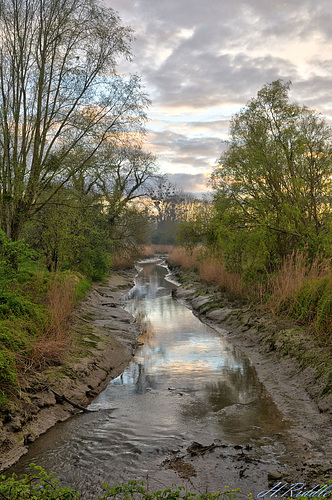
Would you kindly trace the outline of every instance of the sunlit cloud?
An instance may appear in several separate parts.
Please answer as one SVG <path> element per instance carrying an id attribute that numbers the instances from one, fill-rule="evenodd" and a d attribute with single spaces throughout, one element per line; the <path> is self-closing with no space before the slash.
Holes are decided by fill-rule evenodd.
<path id="1" fill-rule="evenodd" d="M 320 112 L 332 121 L 332 12 L 330 0 L 282 0 L 273 2 L 269 0 L 208 0 L 203 9 L 201 0 L 168 0 L 162 3 L 151 0 L 105 0 L 109 5 L 117 10 L 124 23 L 133 26 L 136 38 L 133 44 L 134 61 L 120 65 L 120 71 L 139 73 L 153 103 L 149 111 L 150 118 L 148 139 L 151 150 L 157 153 L 162 170 L 175 175 L 183 173 L 203 175 L 212 170 L 224 146 L 222 141 L 227 138 L 230 120 L 264 84 L 279 78 L 292 81 L 291 98 Z"/>

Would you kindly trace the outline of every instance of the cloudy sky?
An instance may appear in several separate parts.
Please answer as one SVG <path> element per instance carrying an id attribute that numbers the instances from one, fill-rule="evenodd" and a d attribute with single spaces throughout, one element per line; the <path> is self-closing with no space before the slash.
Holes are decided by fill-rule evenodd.
<path id="1" fill-rule="evenodd" d="M 186 191 L 205 191 L 206 180 L 223 148 L 222 142 L 227 136 L 230 117 L 248 102 L 264 84 L 279 78 L 292 81 L 291 98 L 322 113 L 332 122 L 332 0 L 106 0 L 107 4 L 118 12 L 124 24 L 129 25 L 134 29 L 136 38 L 133 44 L 134 61 L 124 71 L 139 74 L 152 102 L 149 113 L 150 121 L 148 125 L 148 149 L 158 155 L 161 172 L 170 174 L 171 180 L 182 186 Z"/>

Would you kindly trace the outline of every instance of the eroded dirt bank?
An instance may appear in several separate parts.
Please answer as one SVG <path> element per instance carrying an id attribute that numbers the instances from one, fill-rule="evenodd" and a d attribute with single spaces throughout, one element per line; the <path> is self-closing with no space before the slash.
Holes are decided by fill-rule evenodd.
<path id="1" fill-rule="evenodd" d="M 0 423 L 0 471 L 6 469 L 26 453 L 28 445 L 57 422 L 63 421 L 79 410 L 64 399 L 85 407 L 99 393 L 104 389 L 109 380 L 119 375 L 131 359 L 137 345 L 136 339 L 139 334 L 138 328 L 131 315 L 121 307 L 120 299 L 130 287 L 136 272 L 136 270 L 115 272 L 105 281 L 94 286 L 85 299 L 76 309 L 72 319 L 71 329 L 75 337 L 75 346 L 61 365 L 49 367 L 39 372 L 29 372 L 21 388 L 20 399 Z"/>
<path id="2" fill-rule="evenodd" d="M 293 324 L 277 322 L 270 315 L 238 301 L 231 300 L 215 286 L 202 283 L 195 273 L 176 269 L 175 273 L 182 285 L 176 292 L 176 299 L 183 301 L 192 308 L 195 313 L 203 321 L 221 332 L 228 340 L 246 353 L 256 368 L 257 374 L 286 420 L 291 421 L 290 437 L 294 451 L 299 458 L 303 452 L 303 466 L 299 470 L 299 476 L 325 481 L 332 477 L 332 398 L 331 391 L 332 369 L 332 359 L 331 352 L 313 345 L 311 338 L 305 330 Z"/>

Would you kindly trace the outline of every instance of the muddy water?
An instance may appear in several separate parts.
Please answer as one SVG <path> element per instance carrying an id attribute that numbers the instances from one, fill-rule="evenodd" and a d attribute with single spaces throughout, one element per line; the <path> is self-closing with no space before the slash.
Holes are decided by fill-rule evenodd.
<path id="1" fill-rule="evenodd" d="M 122 375 L 110 382 L 106 390 L 93 401 L 89 408 L 92 412 L 78 415 L 66 422 L 59 424 L 31 445 L 29 452 L 14 469 L 21 473 L 32 461 L 51 471 L 55 471 L 63 482 L 79 489 L 84 485 L 85 495 L 92 495 L 103 481 L 111 484 L 137 478 L 156 482 L 159 487 L 190 480 L 192 488 L 216 490 L 231 482 L 236 486 L 246 478 L 246 488 L 255 483 L 259 492 L 267 485 L 267 470 L 279 466 L 286 452 L 287 426 L 265 389 L 259 382 L 250 360 L 220 334 L 201 322 L 181 303 L 172 299 L 172 290 L 177 286 L 165 279 L 168 270 L 159 263 L 143 263 L 135 285 L 125 298 L 123 306 L 135 316 L 141 327 L 140 345 L 133 360 Z M 214 447 L 207 453 L 189 453 L 187 449 L 194 442 Z M 192 467 L 185 471 L 169 469 L 175 458 L 180 457 Z"/>

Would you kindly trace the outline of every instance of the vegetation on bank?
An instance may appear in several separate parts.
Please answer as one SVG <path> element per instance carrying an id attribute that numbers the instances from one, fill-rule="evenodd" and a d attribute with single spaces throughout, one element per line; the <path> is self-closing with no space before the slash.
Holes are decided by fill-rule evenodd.
<path id="1" fill-rule="evenodd" d="M 264 86 L 231 121 L 230 139 L 212 175 L 211 181 L 214 188 L 214 196 L 209 208 L 205 207 L 189 221 L 183 223 L 178 233 L 178 244 L 185 248 L 175 250 L 170 257 L 172 261 L 190 267 L 197 267 L 203 279 L 216 282 L 233 295 L 246 298 L 268 307 L 275 315 L 286 315 L 309 327 L 319 341 L 329 346 L 332 338 L 332 158 L 332 130 L 321 116 L 305 106 L 290 102 L 289 98 L 290 84 L 278 80 Z"/>
<path id="2" fill-rule="evenodd" d="M 29 370 L 39 368 L 48 364 L 59 363 L 63 354 L 70 348 L 71 341 L 68 325 L 69 317 L 77 301 L 82 298 L 91 281 L 78 272 L 66 271 L 51 273 L 37 259 L 37 254 L 21 241 L 15 242 L 8 240 L 0 230 L 0 388 L 0 410 L 6 409 L 9 399 L 19 393 L 21 380 Z"/>
<path id="3" fill-rule="evenodd" d="M 137 75 L 120 76 L 116 70 L 120 58 L 131 59 L 132 29 L 123 25 L 116 12 L 96 0 L 35 0 L 24 2 L 5 0 L 1 3 L 0 14 L 2 73 L 0 90 L 0 410 L 5 409 L 9 399 L 20 393 L 20 381 L 29 370 L 59 362 L 63 353 L 70 348 L 70 333 L 67 326 L 69 316 L 75 303 L 92 280 L 101 280 L 122 258 L 124 248 L 126 260 L 135 258 L 139 246 L 145 242 L 149 226 L 145 212 L 138 210 L 133 201 L 143 193 L 146 185 L 156 174 L 156 158 L 144 149 L 146 114 L 150 102 Z"/>
<path id="4" fill-rule="evenodd" d="M 175 247 L 170 251 L 168 259 L 171 265 L 179 266 L 197 271 L 201 279 L 209 283 L 216 283 L 222 291 L 228 292 L 230 298 L 243 299 L 254 303 L 263 310 L 268 310 L 276 317 L 292 319 L 301 325 L 306 325 L 312 337 L 321 345 L 330 348 L 332 337 L 332 277 L 329 259 L 318 258 L 311 264 L 304 254 L 300 252 L 294 253 L 287 257 L 273 274 L 266 273 L 263 280 L 249 284 L 245 282 L 242 275 L 228 270 L 223 259 L 214 255 L 209 254 L 208 250 L 202 247 L 195 247 L 191 249 L 180 247 Z"/>
<path id="5" fill-rule="evenodd" d="M 0 495 L 3 500 L 79 500 L 83 497 L 78 491 L 72 488 L 61 485 L 53 473 L 49 474 L 41 467 L 34 464 L 30 464 L 30 470 L 21 480 L 14 474 L 8 478 L 4 475 L 0 476 Z M 168 500 L 229 500 L 236 499 L 241 492 L 240 488 L 232 489 L 225 485 L 224 491 L 218 491 L 211 493 L 196 493 L 188 492 L 184 486 L 178 486 L 174 483 L 172 487 L 155 491 L 149 489 L 148 485 L 145 481 L 139 482 L 135 480 L 124 483 L 119 483 L 112 486 L 105 484 L 102 485 L 102 493 L 95 496 L 95 500 L 159 500 L 163 499 Z M 298 497 L 304 500 L 311 498 L 315 500 L 323 498 L 327 499 L 332 497 L 330 495 L 331 485 L 322 485 L 321 487 L 317 486 L 313 488 L 317 493 L 307 490 L 308 496 L 298 493 Z M 248 493 L 247 497 L 252 500 L 252 494 Z M 322 495 L 318 495 L 320 489 Z M 291 497 L 285 497 L 289 500 Z"/>
<path id="6" fill-rule="evenodd" d="M 78 491 L 70 487 L 62 486 L 56 478 L 54 473 L 48 474 L 42 467 L 31 464 L 29 473 L 24 475 L 23 479 L 18 479 L 15 474 L 7 478 L 4 475 L 0 477 L 0 497 L 5 500 L 80 500 L 82 497 Z M 185 500 L 230 500 L 236 498 L 236 493 L 240 491 L 239 489 L 232 490 L 225 486 L 225 491 L 220 491 L 213 493 L 198 494 L 187 492 L 183 486 L 178 487 L 174 484 L 171 488 L 155 491 L 150 490 L 148 486 L 145 482 L 131 481 L 125 484 L 115 484 L 114 486 L 102 485 L 102 493 L 95 497 L 95 500 L 131 500 L 136 499 L 157 500 L 161 499 L 174 500 L 182 499 Z"/>

